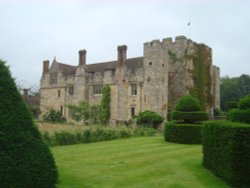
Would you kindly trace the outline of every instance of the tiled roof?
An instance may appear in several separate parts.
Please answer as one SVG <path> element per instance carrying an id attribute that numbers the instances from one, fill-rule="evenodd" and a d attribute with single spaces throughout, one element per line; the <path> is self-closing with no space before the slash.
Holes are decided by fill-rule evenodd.
<path id="1" fill-rule="evenodd" d="M 111 62 L 98 63 L 92 64 L 88 64 L 87 67 L 88 72 L 103 72 L 105 70 L 115 70 L 117 65 L 118 65 L 118 61 L 109 61 Z M 138 57 L 136 58 L 131 58 L 126 60 L 126 62 L 128 69 L 131 69 L 142 68 L 143 64 L 143 57 Z"/>
<path id="2" fill-rule="evenodd" d="M 59 70 L 63 72 L 64 73 L 71 74 L 75 74 L 76 70 L 76 66 L 73 66 L 61 63 L 57 63 L 58 65 Z"/>
<path id="3" fill-rule="evenodd" d="M 118 61 L 112 61 L 108 62 L 99 63 L 91 64 L 86 64 L 88 72 L 102 72 L 105 70 L 115 70 L 118 64 Z M 77 66 L 74 66 L 56 62 L 55 59 L 53 63 L 56 63 L 56 68 L 57 66 L 56 70 L 69 75 L 73 75 L 77 72 L 76 71 Z M 136 58 L 131 58 L 126 60 L 126 62 L 128 69 L 133 69 L 142 68 L 143 64 L 143 57 L 138 57 Z"/>

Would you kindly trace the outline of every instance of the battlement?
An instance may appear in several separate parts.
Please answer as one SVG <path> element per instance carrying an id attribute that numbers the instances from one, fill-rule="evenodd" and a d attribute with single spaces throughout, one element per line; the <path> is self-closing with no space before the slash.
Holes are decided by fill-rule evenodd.
<path id="1" fill-rule="evenodd" d="M 162 40 L 156 39 L 158 40 L 153 40 L 150 42 L 148 42 L 144 43 L 144 47 L 153 48 L 151 47 L 165 46 L 165 45 L 169 46 L 177 44 L 179 45 L 184 44 L 188 42 L 193 42 L 193 41 L 184 36 L 180 35 L 181 36 L 176 36 L 174 40 L 170 37 L 164 38 Z"/>

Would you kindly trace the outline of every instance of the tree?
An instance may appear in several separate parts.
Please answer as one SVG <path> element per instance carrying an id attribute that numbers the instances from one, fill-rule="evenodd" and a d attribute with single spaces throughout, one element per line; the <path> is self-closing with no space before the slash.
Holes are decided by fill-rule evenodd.
<path id="1" fill-rule="evenodd" d="M 231 78 L 227 76 L 221 78 L 221 83 L 220 87 L 221 93 L 221 106 L 222 110 L 228 110 L 232 108 L 237 108 L 237 104 L 240 99 L 241 98 L 249 94 L 250 94 L 250 76 L 248 75 L 243 74 L 239 77 L 235 77 Z"/>
<path id="2" fill-rule="evenodd" d="M 0 183 L 1 187 L 13 187 L 24 188 L 28 187 L 47 188 L 55 187 L 57 180 L 57 169 L 52 155 L 47 145 L 42 141 L 41 136 L 37 128 L 34 124 L 31 113 L 24 103 L 7 66 L 6 66 L 4 61 L 0 60 Z"/>
<path id="3" fill-rule="evenodd" d="M 110 118 L 110 106 L 111 96 L 110 94 L 111 90 L 109 86 L 107 85 L 105 85 L 102 91 L 102 99 L 100 109 L 101 107 L 101 123 L 105 125 L 107 124 Z"/>
<path id="4" fill-rule="evenodd" d="M 81 102 L 77 105 L 75 105 L 71 104 L 66 107 L 68 107 L 70 111 L 70 115 L 72 119 L 76 120 L 77 122 L 81 121 L 85 124 L 90 117 L 90 107 L 88 103 L 83 101 Z"/>

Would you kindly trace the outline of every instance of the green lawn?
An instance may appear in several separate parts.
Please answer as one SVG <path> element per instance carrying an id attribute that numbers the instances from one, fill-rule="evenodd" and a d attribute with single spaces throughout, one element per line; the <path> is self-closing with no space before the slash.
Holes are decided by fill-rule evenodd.
<path id="1" fill-rule="evenodd" d="M 59 181 L 58 188 L 95 188 L 112 188 L 127 187 L 131 188 L 135 187 L 142 188 L 193 188 L 226 188 L 228 186 L 201 166 L 202 153 L 200 145 L 187 145 L 167 143 L 163 139 L 163 137 L 158 136 L 156 137 L 144 137 L 125 139 L 95 143 L 56 147 L 52 148 L 53 153 L 59 170 Z"/>

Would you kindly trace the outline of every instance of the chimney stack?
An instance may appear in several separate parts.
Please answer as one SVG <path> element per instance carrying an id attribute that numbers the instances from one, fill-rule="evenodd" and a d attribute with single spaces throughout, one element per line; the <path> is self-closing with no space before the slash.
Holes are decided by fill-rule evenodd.
<path id="1" fill-rule="evenodd" d="M 85 50 L 80 50 L 79 53 L 79 66 L 87 65 L 86 64 L 86 55 L 87 51 Z"/>
<path id="2" fill-rule="evenodd" d="M 43 60 L 43 75 L 44 75 L 49 72 L 49 60 L 45 60 L 44 62 Z"/>
<path id="3" fill-rule="evenodd" d="M 118 63 L 121 64 L 125 64 L 127 57 L 127 46 L 125 45 L 121 45 L 123 46 L 118 46 L 117 51 L 118 49 Z"/>

